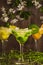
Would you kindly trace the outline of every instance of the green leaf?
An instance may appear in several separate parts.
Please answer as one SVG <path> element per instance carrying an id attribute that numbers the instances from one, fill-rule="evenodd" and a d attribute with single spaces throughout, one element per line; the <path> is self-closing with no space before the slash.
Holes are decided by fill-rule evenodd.
<path id="1" fill-rule="evenodd" d="M 43 7 L 40 7 L 40 12 L 42 12 L 43 14 Z"/>
<path id="2" fill-rule="evenodd" d="M 9 27 L 10 24 L 7 22 L 5 23 L 5 27 Z"/>
<path id="3" fill-rule="evenodd" d="M 9 12 L 8 17 L 10 17 L 10 19 L 14 19 L 15 18 L 15 14 L 11 13 L 10 14 Z"/>
<path id="4" fill-rule="evenodd" d="M 27 18 L 32 14 L 30 12 L 26 11 L 21 11 L 20 13 L 20 17 L 25 19 L 29 19 Z"/>
<path id="5" fill-rule="evenodd" d="M 34 34 L 38 32 L 39 31 L 39 27 L 35 24 L 31 24 L 31 25 L 27 27 L 30 29 L 32 29 L 32 34 Z"/>
<path id="6" fill-rule="evenodd" d="M 16 7 L 20 4 L 20 0 L 13 0 L 12 5 L 12 7 Z"/>
<path id="7" fill-rule="evenodd" d="M 32 0 L 26 0 L 27 4 L 26 2 L 27 7 L 32 7 L 33 5 Z"/>

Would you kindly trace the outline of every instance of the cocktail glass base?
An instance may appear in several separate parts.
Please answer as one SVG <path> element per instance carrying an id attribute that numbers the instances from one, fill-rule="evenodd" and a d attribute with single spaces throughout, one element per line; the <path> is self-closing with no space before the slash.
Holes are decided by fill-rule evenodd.
<path id="1" fill-rule="evenodd" d="M 19 61 L 14 63 L 17 65 L 29 65 L 29 62 L 27 61 L 23 61 L 25 62 L 20 61 L 19 63 Z"/>

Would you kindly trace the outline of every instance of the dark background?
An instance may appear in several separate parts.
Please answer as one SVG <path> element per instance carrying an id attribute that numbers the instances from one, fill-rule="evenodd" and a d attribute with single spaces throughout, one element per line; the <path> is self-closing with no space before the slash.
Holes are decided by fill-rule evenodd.
<path id="1" fill-rule="evenodd" d="M 38 25 L 39 26 L 41 26 L 42 22 L 40 19 L 40 16 L 43 15 L 43 13 L 40 13 L 39 10 L 38 10 L 33 7 L 32 9 L 31 7 L 31 11 L 32 11 L 34 15 L 30 16 L 29 20 L 23 21 L 21 22 L 17 22 L 16 25 L 21 27 L 24 28 L 28 26 L 28 24 L 30 24 L 34 23 Z M 15 37 L 11 35 L 8 40 L 8 42 L 6 42 L 5 47 L 5 51 L 8 52 L 12 49 L 19 50 L 19 46 L 18 42 L 17 42 Z M 30 36 L 24 45 L 24 51 L 28 51 L 29 49 L 36 50 L 35 47 L 35 43 L 33 37 L 32 39 L 32 35 L 31 38 Z M 39 40 L 38 41 L 37 47 L 38 51 L 42 51 L 43 53 L 43 37 Z M 6 3 L 6 0 L 0 0 L 0 18 L 1 16 L 1 7 L 4 6 L 7 8 L 8 7 Z M 0 54 L 2 51 L 2 44 L 0 40 Z M 2 26 L 6 23 L 3 23 L 0 19 L 0 26 Z"/>

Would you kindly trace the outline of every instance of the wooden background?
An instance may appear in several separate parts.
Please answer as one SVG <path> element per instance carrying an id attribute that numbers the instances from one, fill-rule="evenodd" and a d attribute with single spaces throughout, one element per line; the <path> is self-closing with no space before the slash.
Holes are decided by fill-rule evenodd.
<path id="1" fill-rule="evenodd" d="M 40 19 L 40 16 L 43 15 L 43 13 L 40 13 L 39 10 L 35 9 L 36 8 L 31 8 L 32 11 L 34 15 L 30 17 L 28 21 L 27 20 L 25 21 L 21 21 L 23 22 L 16 23 L 16 25 L 24 28 L 28 26 L 28 24 L 30 24 L 34 23 L 38 25 L 39 27 L 42 23 Z M 5 47 L 4 51 L 5 50 L 7 52 L 8 52 L 12 49 L 19 50 L 19 46 L 18 42 L 17 42 L 15 37 L 11 35 L 8 40 L 8 42 L 6 42 Z M 35 43 L 33 38 L 31 37 L 30 36 L 24 45 L 24 51 L 28 51 L 29 49 L 36 50 L 35 47 Z M 38 48 L 37 46 L 38 51 L 42 51 L 43 53 L 43 40 L 42 42 L 43 38 L 43 37 L 39 40 L 38 41 L 38 45 L 37 43 Z M 6 4 L 6 0 L 0 0 L 0 18 L 1 16 L 1 7 L 4 6 L 7 8 L 8 6 Z M 0 54 L 2 51 L 2 44 L 0 40 Z M 0 26 L 3 26 L 4 24 L 0 19 Z"/>

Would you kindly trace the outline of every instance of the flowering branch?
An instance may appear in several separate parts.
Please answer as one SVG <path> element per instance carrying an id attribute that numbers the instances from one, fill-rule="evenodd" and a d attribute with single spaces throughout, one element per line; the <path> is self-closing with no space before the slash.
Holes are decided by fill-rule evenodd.
<path id="1" fill-rule="evenodd" d="M 40 1 L 32 0 L 7 0 L 7 4 L 11 6 L 12 7 L 8 8 L 8 10 L 4 7 L 1 8 L 1 9 L 3 13 L 1 19 L 2 21 L 7 22 L 13 24 L 14 24 L 19 21 L 22 21 L 28 19 L 31 14 L 32 14 L 30 10 L 29 12 L 29 8 L 33 7 L 34 5 L 37 9 L 42 7 L 42 5 L 38 2 Z M 28 10 L 25 10 L 26 7 Z"/>

